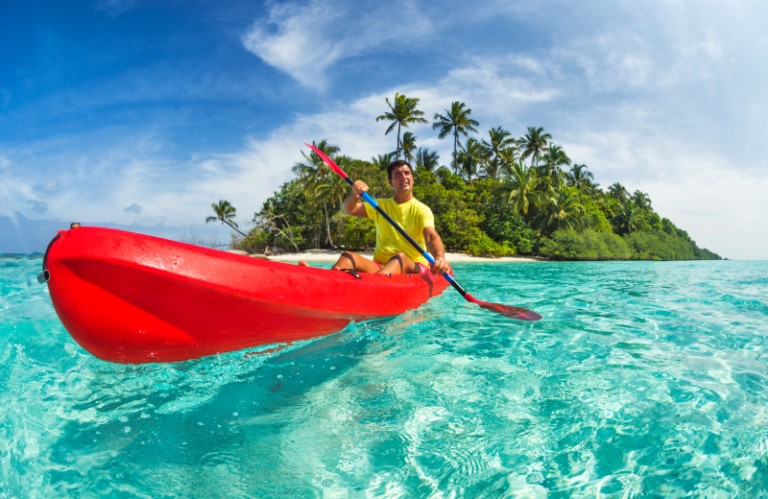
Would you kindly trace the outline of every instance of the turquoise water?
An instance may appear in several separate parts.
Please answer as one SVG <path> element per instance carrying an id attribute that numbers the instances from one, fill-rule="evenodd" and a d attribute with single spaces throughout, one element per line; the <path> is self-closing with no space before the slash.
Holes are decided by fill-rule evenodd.
<path id="1" fill-rule="evenodd" d="M 70 497 L 331 497 L 542 497 L 707 497 L 766 497 L 768 489 L 768 262 L 456 264 L 456 278 L 480 299 L 530 307 L 545 316 L 540 323 L 516 322 L 469 305 L 450 289 L 417 310 L 392 319 L 354 325 L 332 336 L 256 356 L 244 351 L 177 364 L 125 366 L 98 361 L 76 345 L 55 316 L 46 287 L 37 283 L 41 258 L 0 258 L 0 498 Z"/>

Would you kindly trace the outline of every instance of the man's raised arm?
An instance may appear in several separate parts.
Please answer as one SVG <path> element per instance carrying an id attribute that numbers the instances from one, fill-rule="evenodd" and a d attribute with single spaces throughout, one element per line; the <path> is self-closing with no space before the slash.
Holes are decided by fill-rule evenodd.
<path id="1" fill-rule="evenodd" d="M 362 181 L 359 180 L 354 182 L 351 194 L 342 202 L 341 210 L 344 214 L 363 218 L 367 218 L 367 212 L 361 200 L 362 193 L 367 192 L 369 187 Z"/>

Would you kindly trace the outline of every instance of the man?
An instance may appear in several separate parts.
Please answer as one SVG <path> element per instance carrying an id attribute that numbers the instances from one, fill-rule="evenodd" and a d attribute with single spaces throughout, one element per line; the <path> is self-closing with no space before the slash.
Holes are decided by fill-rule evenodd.
<path id="1" fill-rule="evenodd" d="M 429 262 L 405 239 L 371 206 L 361 201 L 362 193 L 369 191 L 367 185 L 363 181 L 356 181 L 353 186 L 353 191 L 342 204 L 341 210 L 344 214 L 374 220 L 376 227 L 376 243 L 373 261 L 353 252 L 345 250 L 333 268 L 335 270 L 354 270 L 367 273 L 398 274 L 396 273 L 425 274 L 430 273 Z M 434 256 L 435 262 L 431 268 L 433 274 L 442 275 L 451 269 L 445 259 L 444 245 L 434 227 L 434 217 L 429 207 L 415 199 L 412 192 L 414 180 L 411 165 L 403 160 L 396 160 L 387 167 L 389 183 L 394 191 L 394 197 L 390 199 L 378 200 L 380 207 L 393 219 L 417 242 Z"/>

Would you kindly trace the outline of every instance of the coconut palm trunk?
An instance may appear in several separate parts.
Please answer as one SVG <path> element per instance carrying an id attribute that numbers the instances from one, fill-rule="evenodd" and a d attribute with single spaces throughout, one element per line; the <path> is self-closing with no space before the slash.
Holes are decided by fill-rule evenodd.
<path id="1" fill-rule="evenodd" d="M 400 160 L 401 140 L 401 126 L 399 122 L 398 123 L 398 127 L 397 146 L 396 159 Z"/>
<path id="2" fill-rule="evenodd" d="M 223 221 L 234 230 L 240 234 L 245 237 L 247 237 L 247 234 L 244 233 L 230 223 L 226 221 Z"/>
<path id="3" fill-rule="evenodd" d="M 326 200 L 323 204 L 325 215 L 326 222 L 327 236 L 329 242 L 332 248 L 335 249 L 336 247 L 332 239 L 330 228 L 327 205 L 327 201 Z"/>
<path id="4" fill-rule="evenodd" d="M 455 134 L 454 132 L 455 137 L 454 146 L 454 160 L 453 165 L 454 173 L 455 175 L 458 171 L 458 167 L 457 148 L 459 139 L 458 134 L 458 128 L 456 128 Z"/>

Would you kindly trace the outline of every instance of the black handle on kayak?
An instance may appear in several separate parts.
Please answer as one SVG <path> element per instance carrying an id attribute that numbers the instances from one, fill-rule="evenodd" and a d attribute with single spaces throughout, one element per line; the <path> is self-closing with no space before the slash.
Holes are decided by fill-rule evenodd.
<path id="1" fill-rule="evenodd" d="M 47 268 L 47 260 L 48 254 L 53 244 L 61 235 L 59 232 L 49 243 L 46 249 L 43 259 L 42 267 L 42 271 L 37 277 L 38 282 L 44 283 L 50 280 L 50 273 Z"/>

